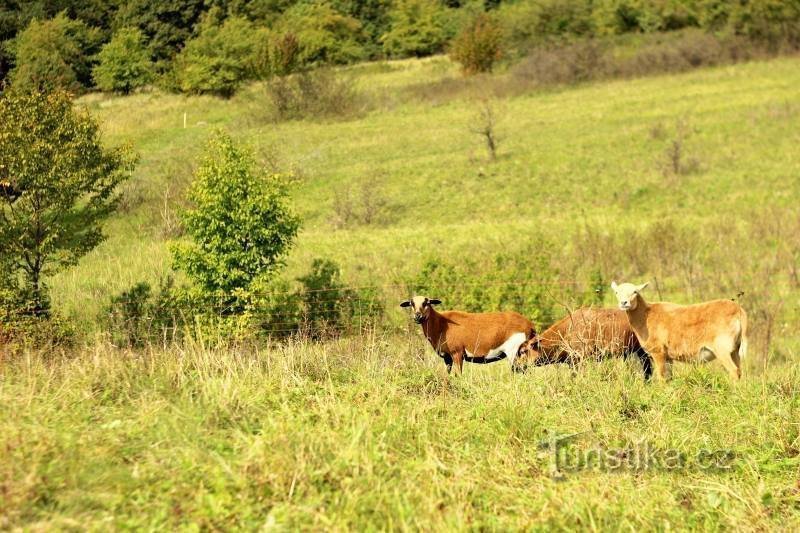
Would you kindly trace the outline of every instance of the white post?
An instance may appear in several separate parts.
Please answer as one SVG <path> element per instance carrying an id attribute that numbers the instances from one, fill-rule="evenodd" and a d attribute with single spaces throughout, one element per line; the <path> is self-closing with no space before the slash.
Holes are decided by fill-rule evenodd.
<path id="1" fill-rule="evenodd" d="M 187 125 L 187 114 L 188 113 L 184 112 L 183 117 L 183 128 L 186 129 Z"/>

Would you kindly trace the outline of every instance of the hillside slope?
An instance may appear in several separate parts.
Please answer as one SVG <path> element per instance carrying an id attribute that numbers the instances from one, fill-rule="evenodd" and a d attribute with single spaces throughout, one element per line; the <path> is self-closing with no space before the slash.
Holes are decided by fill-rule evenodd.
<path id="1" fill-rule="evenodd" d="M 359 66 L 348 72 L 374 104 L 363 117 L 346 121 L 272 123 L 268 118 L 269 103 L 264 87 L 257 84 L 231 100 L 154 93 L 115 98 L 90 95 L 81 100 L 102 122 L 109 142 L 133 142 L 142 159 L 126 191 L 126 209 L 109 226 L 110 239 L 72 270 L 53 280 L 54 302 L 74 314 L 97 310 L 84 301 L 105 302 L 110 294 L 141 280 L 155 280 L 169 270 L 168 237 L 164 235 L 164 206 L 177 204 L 205 141 L 214 128 L 224 127 L 265 158 L 299 170 L 301 178 L 293 198 L 305 224 L 290 259 L 289 274 L 303 271 L 315 256 L 331 257 L 344 265 L 348 282 L 369 283 L 416 271 L 429 257 L 450 258 L 522 249 L 531 234 L 560 235 L 578 223 L 599 229 L 643 226 L 666 218 L 701 227 L 730 214 L 747 219 L 762 205 L 792 206 L 800 190 L 800 128 L 796 127 L 800 111 L 800 58 L 788 58 L 630 81 L 614 81 L 494 100 L 500 140 L 498 161 L 489 163 L 480 137 L 469 131 L 479 104 L 468 97 L 444 103 L 409 97 L 408 86 L 457 76 L 454 66 L 443 58 Z M 363 183 L 379 184 L 367 195 L 382 199 L 384 223 L 336 228 L 334 197 L 363 189 Z M 669 171 L 669 151 L 681 137 L 681 163 L 688 171 L 676 176 Z"/>

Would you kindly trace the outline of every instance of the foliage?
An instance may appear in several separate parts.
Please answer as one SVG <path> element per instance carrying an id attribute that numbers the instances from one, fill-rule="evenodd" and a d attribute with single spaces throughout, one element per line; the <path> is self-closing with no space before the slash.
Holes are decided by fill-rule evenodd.
<path id="1" fill-rule="evenodd" d="M 366 40 L 364 46 L 369 58 L 378 58 L 381 54 L 380 37 L 389 30 L 390 24 L 389 12 L 394 0 L 332 0 L 331 4 L 338 11 L 357 20 L 361 23 Z"/>
<path id="2" fill-rule="evenodd" d="M 263 32 L 258 32 L 246 19 L 233 17 L 220 24 L 209 17 L 200 26 L 199 34 L 188 42 L 175 60 L 175 75 L 178 86 L 182 92 L 196 94 L 209 93 L 229 98 L 245 79 L 254 77 L 254 69 L 255 53 L 259 36 L 263 36 Z"/>
<path id="3" fill-rule="evenodd" d="M 177 0 L 166 2 L 159 0 L 130 0 L 122 4 L 114 19 L 113 28 L 137 27 L 146 35 L 148 47 L 154 59 L 158 62 L 170 60 L 183 46 L 192 34 L 195 24 L 199 21 L 204 10 L 204 0 Z"/>
<path id="4" fill-rule="evenodd" d="M 422 56 L 433 54 L 443 51 L 447 40 L 452 36 L 448 34 L 447 10 L 435 0 L 399 0 L 392 9 L 389 14 L 391 22 L 390 30 L 381 37 L 384 52 L 391 57 Z"/>
<path id="5" fill-rule="evenodd" d="M 101 224 L 115 209 L 118 201 L 117 186 L 128 177 L 127 171 L 132 169 L 133 161 L 128 152 L 120 148 L 105 149 L 101 141 L 99 126 L 87 113 L 74 110 L 69 95 L 59 91 L 47 94 L 39 93 L 24 94 L 13 92 L 0 96 L 0 179 L 10 181 L 21 194 L 16 198 L 5 196 L 0 199 L 0 258 L 9 265 L 14 292 L 26 298 L 25 313 L 37 316 L 46 314 L 49 306 L 44 278 L 74 264 L 104 239 Z"/>
<path id="6" fill-rule="evenodd" d="M 295 34 L 288 32 L 280 34 L 270 33 L 257 41 L 254 60 L 254 73 L 257 78 L 265 79 L 275 76 L 287 76 L 300 68 L 300 42 Z"/>
<path id="7" fill-rule="evenodd" d="M 93 70 L 93 77 L 99 89 L 106 91 L 111 91 L 126 94 L 151 82 L 154 76 L 153 65 L 149 54 L 144 45 L 144 36 L 141 31 L 135 28 L 122 28 L 115 33 L 111 41 L 103 47 L 98 56 L 98 63 Z"/>
<path id="8" fill-rule="evenodd" d="M 514 310 L 530 318 L 539 326 L 554 322 L 563 310 L 557 306 L 565 288 L 551 284 L 556 272 L 552 259 L 546 251 L 550 248 L 544 239 L 538 238 L 525 250 L 517 254 L 500 253 L 479 259 L 466 258 L 457 262 L 431 259 L 426 262 L 417 275 L 406 281 L 407 294 L 420 294 L 443 300 L 445 308 L 455 308 L 473 312 L 484 312 L 502 310 Z M 564 297 L 563 301 L 573 300 L 579 294 L 567 294 L 570 298 Z"/>
<path id="9" fill-rule="evenodd" d="M 89 28 L 83 22 L 71 20 L 61 13 L 53 19 L 41 21 L 33 20 L 20 34 L 14 42 L 15 67 L 11 73 L 12 84 L 19 91 L 62 89 L 73 92 L 78 92 L 82 89 L 91 85 L 91 58 L 97 50 L 99 33 Z"/>
<path id="10" fill-rule="evenodd" d="M 287 176 L 265 172 L 253 173 L 254 162 L 252 154 L 239 146 L 225 133 L 217 132 L 209 142 L 203 159 L 187 195 L 195 207 L 184 212 L 181 218 L 191 242 L 181 242 L 173 246 L 173 259 L 175 268 L 186 273 L 203 295 L 230 307 L 230 312 L 240 311 L 247 300 L 249 287 L 259 277 L 269 278 L 283 265 L 284 257 L 292 245 L 299 227 L 299 220 L 291 211 L 287 202 Z"/>
<path id="11" fill-rule="evenodd" d="M 493 17 L 485 14 L 480 14 L 466 27 L 456 37 L 450 45 L 450 57 L 455 61 L 460 63 L 465 74 L 474 74 L 482 72 L 491 72 L 494 65 L 502 56 L 502 48 L 503 34 L 502 29 Z"/>
<path id="12" fill-rule="evenodd" d="M 763 42 L 774 48 L 786 45 L 796 48 L 800 45 L 800 1 L 794 0 L 754 0 L 747 2 L 734 2 L 729 15 L 729 29 L 737 34 L 743 35 L 757 42 Z"/>
<path id="13" fill-rule="evenodd" d="M 168 277 L 161 280 L 157 291 L 153 291 L 152 287 L 147 282 L 140 282 L 112 297 L 104 318 L 113 342 L 118 346 L 139 347 L 155 343 L 166 344 L 179 338 L 187 322 L 191 317 L 190 308 L 180 291 L 175 289 L 173 278 Z"/>
<path id="14" fill-rule="evenodd" d="M 276 23 L 276 30 L 281 33 L 295 35 L 299 43 L 298 61 L 303 65 L 345 64 L 366 58 L 366 53 L 363 44 L 365 38 L 361 24 L 357 19 L 341 13 L 328 3 L 320 2 L 306 3 L 301 1 L 287 10 Z"/>
<path id="15" fill-rule="evenodd" d="M 310 273 L 297 279 L 304 287 L 298 294 L 302 303 L 302 326 L 311 338 L 317 339 L 347 333 L 359 333 L 369 325 L 377 323 L 381 319 L 382 307 L 375 290 L 369 289 L 354 290 L 345 287 L 341 279 L 341 271 L 339 265 L 329 259 L 313 259 Z"/>

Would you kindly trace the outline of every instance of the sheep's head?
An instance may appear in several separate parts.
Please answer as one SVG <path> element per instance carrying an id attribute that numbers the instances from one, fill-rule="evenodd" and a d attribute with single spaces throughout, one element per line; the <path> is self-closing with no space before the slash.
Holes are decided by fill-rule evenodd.
<path id="1" fill-rule="evenodd" d="M 412 307 L 415 322 L 420 324 L 427 320 L 430 314 L 433 305 L 436 305 L 442 302 L 438 299 L 432 299 L 422 296 L 414 296 L 412 299 L 405 301 L 400 304 L 401 307 Z"/>
<path id="2" fill-rule="evenodd" d="M 640 292 L 649 285 L 647 282 L 640 285 L 636 285 L 629 283 L 618 284 L 612 280 L 611 287 L 618 301 L 620 309 L 627 311 L 636 309 L 639 299 Z"/>
<path id="3" fill-rule="evenodd" d="M 517 356 L 514 360 L 513 366 L 515 371 L 521 371 L 530 366 L 537 366 L 545 363 L 545 357 L 541 350 L 538 336 L 534 335 L 520 346 Z"/>

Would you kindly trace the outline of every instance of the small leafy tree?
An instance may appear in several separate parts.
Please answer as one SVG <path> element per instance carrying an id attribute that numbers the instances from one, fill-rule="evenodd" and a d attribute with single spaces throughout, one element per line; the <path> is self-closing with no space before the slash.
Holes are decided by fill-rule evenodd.
<path id="1" fill-rule="evenodd" d="M 5 283 L 27 315 L 42 316 L 48 313 L 49 305 L 44 278 L 74 264 L 104 239 L 101 224 L 116 209 L 118 198 L 116 187 L 129 176 L 134 160 L 124 148 L 104 149 L 97 123 L 85 112 L 76 111 L 69 96 L 63 92 L 22 94 L 14 90 L 0 96 L 0 181 L 10 185 L 4 190 L 13 190 L 14 194 L 0 194 L 0 263 L 7 266 Z"/>
<path id="2" fill-rule="evenodd" d="M 144 46 L 144 35 L 138 28 L 123 28 L 114 34 L 110 42 L 104 46 L 98 56 L 99 63 L 93 68 L 93 76 L 96 84 L 101 90 L 127 94 L 134 89 L 146 85 L 152 81 L 154 77 L 153 64 L 150 58 L 150 54 Z"/>
<path id="3" fill-rule="evenodd" d="M 180 91 L 188 93 L 209 93 L 229 98 L 244 80 L 254 76 L 253 70 L 259 32 L 246 19 L 234 17 L 227 19 L 221 24 L 212 17 L 208 17 L 202 22 L 199 35 L 187 42 L 185 47 L 177 57 L 175 63 L 175 73 Z"/>
<path id="4" fill-rule="evenodd" d="M 291 211 L 287 201 L 288 195 L 286 176 L 263 172 L 253 173 L 254 159 L 250 152 L 237 146 L 227 133 L 218 132 L 210 141 L 204 158 L 189 190 L 189 198 L 195 207 L 183 213 L 181 218 L 191 241 L 177 244 L 173 248 L 174 267 L 184 271 L 193 280 L 204 296 L 223 303 L 231 312 L 241 310 L 247 303 L 252 283 L 272 275 L 283 263 L 283 258 L 292 245 L 299 228 L 299 220 Z"/>
<path id="5" fill-rule="evenodd" d="M 463 72 L 468 75 L 483 72 L 491 72 L 495 62 L 501 58 L 502 52 L 503 31 L 497 21 L 490 16 L 482 13 L 477 16 L 454 40 L 451 45 L 450 55 L 453 60 L 461 64 Z"/>
<path id="6" fill-rule="evenodd" d="M 75 92 L 91 85 L 91 58 L 97 50 L 99 42 L 99 31 L 88 28 L 83 22 L 69 19 L 63 13 L 50 20 L 41 21 L 34 19 L 16 38 L 13 45 L 16 65 L 11 74 L 12 85 L 18 90 L 51 90 L 57 88 Z"/>

